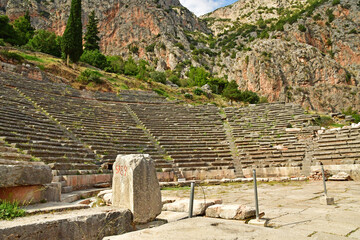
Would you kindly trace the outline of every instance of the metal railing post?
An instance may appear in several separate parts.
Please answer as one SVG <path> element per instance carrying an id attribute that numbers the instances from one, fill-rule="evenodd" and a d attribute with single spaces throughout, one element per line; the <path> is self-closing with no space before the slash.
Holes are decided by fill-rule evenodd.
<path id="1" fill-rule="evenodd" d="M 195 183 L 193 182 L 191 182 L 191 191 L 190 195 L 189 210 L 189 218 L 192 218 L 193 213 L 193 209 L 194 195 L 194 191 Z"/>
<path id="2" fill-rule="evenodd" d="M 259 220 L 259 213 L 258 198 L 257 186 L 256 171 L 257 170 L 253 169 L 253 175 L 254 187 L 255 199 L 256 215 L 256 219 Z"/>

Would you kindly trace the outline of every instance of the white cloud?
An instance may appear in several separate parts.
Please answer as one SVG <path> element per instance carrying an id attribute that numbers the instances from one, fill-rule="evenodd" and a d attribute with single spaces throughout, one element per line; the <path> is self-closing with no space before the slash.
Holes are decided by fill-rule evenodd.
<path id="1" fill-rule="evenodd" d="M 200 16 L 207 13 L 212 11 L 224 5 L 225 1 L 226 0 L 180 0 L 180 3 L 194 13 L 195 15 Z"/>

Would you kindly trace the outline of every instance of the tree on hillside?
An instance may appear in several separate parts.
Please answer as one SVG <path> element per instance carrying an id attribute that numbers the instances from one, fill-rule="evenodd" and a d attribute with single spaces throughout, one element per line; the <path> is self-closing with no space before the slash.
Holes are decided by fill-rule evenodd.
<path id="1" fill-rule="evenodd" d="M 81 0 L 72 0 L 71 5 L 70 14 L 65 31 L 63 35 L 62 42 L 62 51 L 66 56 L 67 62 L 67 66 L 70 60 L 74 62 L 78 62 L 81 56 L 83 51 L 82 40 L 82 33 L 81 10 Z"/>
<path id="2" fill-rule="evenodd" d="M 50 54 L 54 56 L 61 57 L 61 45 L 60 47 L 61 41 L 61 37 L 57 36 L 56 35 L 55 33 L 45 30 L 37 30 L 35 33 L 34 37 L 29 41 L 27 45 L 31 50 L 45 53 Z"/>
<path id="3" fill-rule="evenodd" d="M 231 100 L 232 101 L 237 101 L 241 99 L 241 92 L 238 88 L 238 84 L 234 81 L 232 81 L 228 83 L 223 92 L 223 96 Z"/>
<path id="4" fill-rule="evenodd" d="M 6 42 L 10 43 L 11 44 L 16 44 L 17 42 L 17 34 L 14 29 L 12 25 L 9 24 L 9 20 L 8 16 L 4 15 L 0 15 L 0 39 L 2 39 Z"/>
<path id="5" fill-rule="evenodd" d="M 31 25 L 29 12 L 27 11 L 25 15 L 15 20 L 12 25 L 13 25 L 15 32 L 16 30 L 18 41 L 17 39 L 17 44 L 19 45 L 23 45 L 27 44 L 29 40 L 33 37 L 35 29 Z"/>
<path id="6" fill-rule="evenodd" d="M 92 11 L 89 17 L 89 21 L 86 28 L 87 28 L 86 34 L 85 34 L 84 38 L 85 42 L 84 46 L 85 50 L 99 50 L 99 44 L 100 38 L 98 37 L 98 33 L 99 33 L 97 25 L 99 20 L 95 17 L 95 11 Z"/>

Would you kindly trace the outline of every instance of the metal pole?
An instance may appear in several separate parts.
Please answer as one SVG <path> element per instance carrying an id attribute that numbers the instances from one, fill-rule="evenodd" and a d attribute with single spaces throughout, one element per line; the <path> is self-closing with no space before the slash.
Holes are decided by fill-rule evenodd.
<path id="1" fill-rule="evenodd" d="M 325 175 L 323 165 L 321 165 L 322 175 L 324 188 L 324 192 L 326 197 L 327 197 L 327 192 L 325 179 Z"/>
<path id="2" fill-rule="evenodd" d="M 256 171 L 257 170 L 253 169 L 253 175 L 254 187 L 255 199 L 256 215 L 256 219 L 259 220 L 259 212 L 258 199 L 257 184 L 256 175 Z"/>
<path id="3" fill-rule="evenodd" d="M 193 213 L 193 209 L 194 195 L 194 191 L 195 183 L 193 182 L 191 182 L 191 191 L 190 195 L 189 210 L 189 218 L 192 218 Z"/>

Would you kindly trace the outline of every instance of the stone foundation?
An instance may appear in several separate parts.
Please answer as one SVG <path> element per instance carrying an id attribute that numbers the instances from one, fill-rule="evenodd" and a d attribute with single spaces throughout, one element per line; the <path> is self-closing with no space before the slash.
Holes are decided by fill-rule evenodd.
<path id="1" fill-rule="evenodd" d="M 90 188 L 94 187 L 95 184 L 102 183 L 111 183 L 112 181 L 112 174 L 94 174 L 90 175 L 66 175 L 61 177 L 66 181 L 66 186 L 71 186 L 73 190 L 78 190 Z"/>

